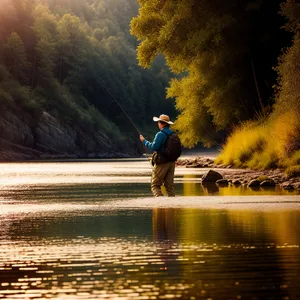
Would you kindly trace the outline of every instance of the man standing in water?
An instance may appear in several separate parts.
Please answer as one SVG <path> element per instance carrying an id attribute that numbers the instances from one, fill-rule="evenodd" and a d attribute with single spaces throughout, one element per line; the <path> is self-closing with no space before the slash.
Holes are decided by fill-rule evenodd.
<path id="1" fill-rule="evenodd" d="M 167 193 L 168 197 L 175 197 L 174 179 L 175 165 L 175 161 L 167 161 L 162 163 L 158 163 L 154 158 L 154 166 L 152 171 L 151 188 L 152 193 L 156 197 L 163 196 L 161 189 L 161 187 L 164 183 Z M 140 134 L 140 139 L 144 146 L 149 149 L 158 153 L 162 153 L 164 149 L 164 145 L 168 137 L 175 132 L 168 127 L 174 123 L 170 121 L 169 116 L 163 114 L 158 117 L 153 117 L 153 121 L 157 122 L 160 131 L 156 134 L 152 143 L 148 141 Z"/>

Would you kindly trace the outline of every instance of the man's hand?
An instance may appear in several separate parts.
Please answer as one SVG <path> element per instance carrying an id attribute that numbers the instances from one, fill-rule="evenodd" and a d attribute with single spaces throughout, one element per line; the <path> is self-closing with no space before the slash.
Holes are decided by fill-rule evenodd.
<path id="1" fill-rule="evenodd" d="M 142 143 L 145 139 L 141 134 L 140 136 L 140 140 Z"/>

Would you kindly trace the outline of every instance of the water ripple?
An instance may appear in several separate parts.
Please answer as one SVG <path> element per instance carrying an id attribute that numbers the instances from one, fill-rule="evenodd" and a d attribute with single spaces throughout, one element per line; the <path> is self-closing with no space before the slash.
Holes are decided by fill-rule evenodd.
<path id="1" fill-rule="evenodd" d="M 202 243 L 192 244 L 183 244 L 179 243 L 138 241 L 133 237 L 129 239 L 115 238 L 106 238 L 92 239 L 79 237 L 70 241 L 57 239 L 40 241 L 33 247 L 21 242 L 0 247 L 0 276 L 1 280 L 0 297 L 6 299 L 47 299 L 51 298 L 62 299 L 189 299 L 220 299 L 220 291 L 236 299 L 239 294 L 247 295 L 251 291 L 250 286 L 260 289 L 258 296 L 265 296 L 265 291 L 272 292 L 277 290 L 276 286 L 281 285 L 282 295 L 287 288 L 293 291 L 296 287 L 295 283 L 298 277 L 296 273 L 289 275 L 289 287 L 280 277 L 273 263 L 279 258 L 287 264 L 291 256 L 299 252 L 299 245 L 262 245 L 254 247 L 250 244 L 219 245 Z M 268 254 L 268 259 L 261 259 L 261 253 Z"/>

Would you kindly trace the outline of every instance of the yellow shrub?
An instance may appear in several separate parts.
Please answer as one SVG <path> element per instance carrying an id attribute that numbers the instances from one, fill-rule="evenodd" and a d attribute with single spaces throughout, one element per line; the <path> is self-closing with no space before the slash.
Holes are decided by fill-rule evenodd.
<path id="1" fill-rule="evenodd" d="M 291 166 L 287 168 L 285 172 L 289 179 L 290 178 L 295 177 L 299 177 L 300 175 L 300 166 L 298 165 L 296 166 Z"/>
<path id="2" fill-rule="evenodd" d="M 237 128 L 229 138 L 221 153 L 215 162 L 230 165 L 237 167 L 248 167 L 254 169 L 265 169 L 279 167 L 289 168 L 289 173 L 293 174 L 298 172 L 300 161 L 300 117 L 296 111 L 287 111 L 284 114 L 273 116 L 267 122 L 259 121 L 248 122 Z"/>
<path id="3" fill-rule="evenodd" d="M 300 165 L 300 150 L 299 150 L 295 152 L 294 153 L 291 158 L 287 158 L 284 162 L 284 165 L 289 166 L 293 166 Z"/>
<path id="4" fill-rule="evenodd" d="M 266 145 L 269 131 L 269 127 L 266 123 L 255 121 L 257 122 L 248 122 L 244 124 L 233 132 L 233 133 L 228 139 L 226 144 L 223 149 L 222 153 L 220 155 L 216 160 L 216 163 L 230 164 L 239 167 L 244 167 L 248 166 L 248 162 L 253 158 L 254 154 L 258 152 L 262 152 Z"/>
<path id="5" fill-rule="evenodd" d="M 276 140 L 276 150 L 284 165 L 284 161 L 292 157 L 297 150 L 300 150 L 300 119 L 298 115 L 295 111 L 289 111 L 282 115 L 275 117 L 272 122 L 272 126 L 275 140 Z"/>

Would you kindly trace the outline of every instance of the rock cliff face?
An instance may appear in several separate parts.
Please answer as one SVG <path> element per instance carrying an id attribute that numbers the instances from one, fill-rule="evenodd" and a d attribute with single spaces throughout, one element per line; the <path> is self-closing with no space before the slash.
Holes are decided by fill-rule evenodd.
<path id="1" fill-rule="evenodd" d="M 25 118 L 21 118 L 10 112 L 3 112 L 0 118 L 0 161 L 11 161 L 31 159 L 64 158 L 94 158 L 117 157 L 130 157 L 139 155 L 138 149 L 122 149 L 118 146 L 106 135 L 100 132 L 88 133 L 78 126 L 73 127 L 66 125 L 62 125 L 56 118 L 45 112 L 36 122 L 27 122 Z"/>

